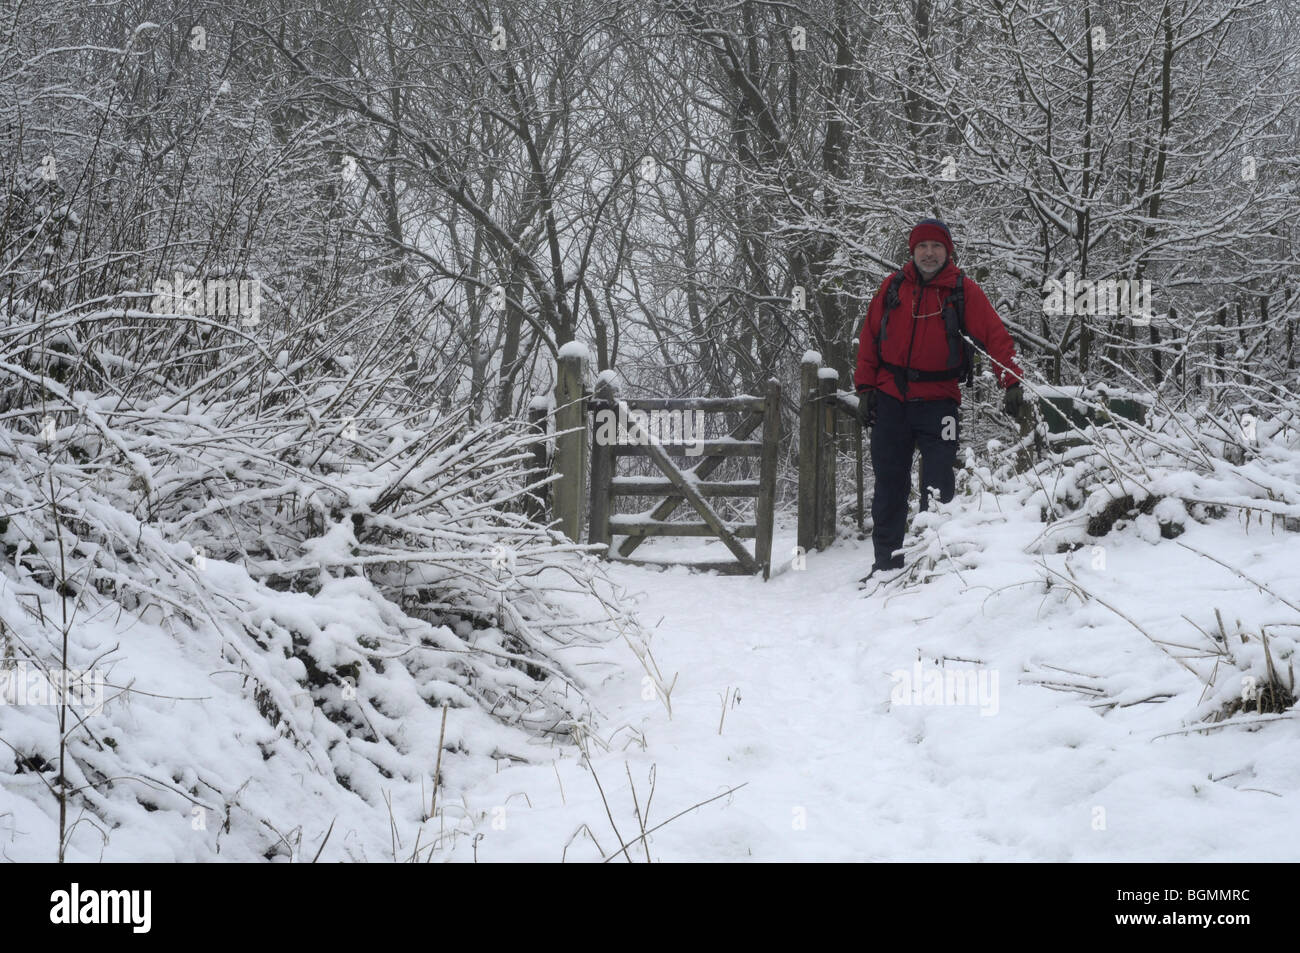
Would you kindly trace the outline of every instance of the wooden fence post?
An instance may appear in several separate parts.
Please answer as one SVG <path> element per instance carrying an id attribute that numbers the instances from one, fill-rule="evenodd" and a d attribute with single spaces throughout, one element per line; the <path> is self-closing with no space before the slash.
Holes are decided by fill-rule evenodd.
<path id="1" fill-rule="evenodd" d="M 755 559 L 762 567 L 764 580 L 770 578 L 775 496 L 777 453 L 780 436 L 780 382 L 772 377 L 767 383 L 765 399 L 762 439 L 763 443 L 760 460 L 759 489 L 756 505 L 756 526 Z"/>
<path id="2" fill-rule="evenodd" d="M 534 473 L 530 475 L 530 482 L 535 482 L 549 475 L 549 457 L 547 445 L 547 429 L 548 401 L 546 397 L 535 397 L 530 400 L 528 411 L 528 419 L 529 429 L 537 438 L 533 446 L 533 467 Z M 541 522 L 546 522 L 551 483 L 528 494 L 524 501 L 524 511 L 531 519 Z"/>
<path id="3" fill-rule="evenodd" d="M 559 529 L 574 542 L 581 541 L 584 494 L 584 480 L 587 457 L 587 404 L 584 387 L 586 355 L 567 345 L 561 349 L 557 364 L 555 392 L 555 425 L 556 433 L 555 470 L 562 477 L 552 486 L 553 515 L 560 523 Z"/>
<path id="4" fill-rule="evenodd" d="M 861 425 L 860 418 L 853 421 L 856 487 L 856 517 L 859 533 L 864 532 L 865 509 L 864 494 L 863 433 L 865 428 Z M 851 340 L 854 353 L 853 366 L 857 367 L 857 356 L 862 343 L 860 337 L 854 336 Z M 850 382 L 854 384 L 856 389 L 856 378 L 851 375 Z M 859 401 L 865 399 L 862 395 L 858 395 Z"/>
<path id="5" fill-rule="evenodd" d="M 856 470 L 856 516 L 859 533 L 864 532 L 865 519 L 863 439 L 863 427 L 855 420 L 854 425 L 854 435 Z"/>
<path id="6" fill-rule="evenodd" d="M 836 448 L 837 408 L 832 401 L 838 389 L 838 375 L 833 368 L 821 368 L 818 372 L 817 390 L 818 430 L 818 479 L 817 548 L 823 551 L 833 543 L 836 532 L 837 500 L 836 495 Z"/>
<path id="7" fill-rule="evenodd" d="M 604 544 L 606 548 L 602 555 L 607 558 L 611 541 L 610 518 L 611 500 L 611 487 L 615 460 L 613 444 L 602 443 L 597 437 L 602 431 L 599 419 L 593 419 L 593 436 L 591 452 L 590 503 L 588 537 L 590 543 Z M 594 395 L 598 403 L 603 402 L 606 406 L 597 410 L 597 417 L 602 413 L 617 414 L 617 390 L 611 378 L 603 377 L 596 384 Z"/>
<path id="8" fill-rule="evenodd" d="M 816 519 L 818 492 L 818 446 L 819 422 L 817 402 L 818 376 L 821 359 L 820 353 L 809 351 L 802 356 L 798 397 L 799 416 L 798 483 L 798 521 L 797 544 L 805 554 L 815 546 L 817 527 Z"/>

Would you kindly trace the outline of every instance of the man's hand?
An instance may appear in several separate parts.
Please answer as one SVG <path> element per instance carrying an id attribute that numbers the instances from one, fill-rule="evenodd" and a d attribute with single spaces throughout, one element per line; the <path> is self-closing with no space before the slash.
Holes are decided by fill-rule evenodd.
<path id="1" fill-rule="evenodd" d="M 1019 383 L 1014 383 L 1006 389 L 1004 399 L 1004 410 L 1011 417 L 1018 420 L 1024 406 L 1024 402 L 1022 389 Z"/>
<path id="2" fill-rule="evenodd" d="M 876 420 L 877 391 L 873 388 L 858 391 L 858 406 L 857 415 L 861 426 L 865 428 L 873 426 Z"/>

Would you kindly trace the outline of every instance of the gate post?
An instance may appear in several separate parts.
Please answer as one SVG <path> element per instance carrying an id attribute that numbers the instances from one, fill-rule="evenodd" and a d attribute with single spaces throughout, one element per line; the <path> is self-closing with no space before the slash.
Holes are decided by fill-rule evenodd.
<path id="1" fill-rule="evenodd" d="M 547 444 L 547 428 L 548 402 L 545 397 L 535 397 L 530 400 L 528 411 L 528 421 L 529 431 L 537 438 L 532 447 L 533 461 L 530 482 L 545 478 L 550 471 L 550 461 Z M 551 484 L 546 484 L 524 497 L 524 512 L 532 519 L 545 523 Z"/>
<path id="2" fill-rule="evenodd" d="M 601 421 L 593 418 L 591 457 L 590 500 L 588 542 L 603 544 L 606 548 L 603 556 L 608 559 L 611 540 L 610 517 L 611 484 L 614 468 L 614 445 L 600 442 L 598 436 L 601 432 Z M 602 375 L 596 383 L 594 394 L 596 401 L 612 408 L 609 412 L 616 413 L 617 390 L 612 377 Z"/>
<path id="3" fill-rule="evenodd" d="M 857 418 L 852 425 L 854 437 L 856 492 L 856 518 L 859 534 L 864 533 L 864 491 L 863 428 Z M 854 337 L 854 356 L 853 367 L 857 366 L 857 354 L 861 344 L 860 338 Z M 850 381 L 856 389 L 856 380 L 851 376 Z M 857 399 L 864 400 L 863 395 L 859 394 Z"/>
<path id="4" fill-rule="evenodd" d="M 587 401 L 585 391 L 586 352 L 582 345 L 575 347 L 566 345 L 561 348 L 557 362 L 555 393 L 556 444 L 555 469 L 561 478 L 555 483 L 552 496 L 553 516 L 559 523 L 559 528 L 571 541 L 580 542 L 582 531 L 584 475 L 587 461 Z"/>
<path id="5" fill-rule="evenodd" d="M 770 577 L 774 513 L 777 454 L 780 431 L 780 382 L 775 378 L 770 378 L 766 386 L 760 465 L 759 493 L 756 505 L 755 559 L 762 567 L 764 581 Z"/>
<path id="6" fill-rule="evenodd" d="M 808 351 L 802 357 L 798 397 L 799 419 L 798 521 L 797 544 L 805 554 L 816 544 L 817 524 L 816 520 L 818 489 L 818 445 L 819 423 L 817 402 L 818 374 L 821 358 L 818 352 Z"/>
<path id="7" fill-rule="evenodd" d="M 837 502 L 836 497 L 836 446 L 837 410 L 832 401 L 838 389 L 838 373 L 832 368 L 823 367 L 818 370 L 816 409 L 818 413 L 819 429 L 818 439 L 817 544 L 819 551 L 828 548 L 834 541 L 836 530 Z"/>

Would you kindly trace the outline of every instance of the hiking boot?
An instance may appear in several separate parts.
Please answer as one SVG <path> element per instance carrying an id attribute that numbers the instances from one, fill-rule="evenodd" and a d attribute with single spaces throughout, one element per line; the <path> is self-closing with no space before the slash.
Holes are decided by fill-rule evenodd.
<path id="1" fill-rule="evenodd" d="M 885 565 L 874 565 L 868 574 L 859 580 L 859 584 L 864 587 L 869 584 L 869 581 L 874 579 L 879 584 L 894 578 L 904 567 L 900 560 L 897 564 Z"/>

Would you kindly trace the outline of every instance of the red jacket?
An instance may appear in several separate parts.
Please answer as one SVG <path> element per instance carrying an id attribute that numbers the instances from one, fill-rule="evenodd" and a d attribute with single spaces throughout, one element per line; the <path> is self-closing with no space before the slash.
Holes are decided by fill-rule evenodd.
<path id="1" fill-rule="evenodd" d="M 920 276 L 911 260 L 903 268 L 904 279 L 899 288 L 900 304 L 890 315 L 881 355 L 886 362 L 922 370 L 943 370 L 948 364 L 949 346 L 941 312 L 943 303 L 956 284 L 957 269 L 950 259 L 937 275 L 924 284 L 916 302 Z M 983 291 L 969 276 L 964 276 L 964 322 L 967 335 L 983 344 L 991 358 L 990 367 L 1003 388 L 1020 380 L 1023 373 L 1015 361 L 1015 344 Z M 886 278 L 871 302 L 861 333 L 854 379 L 856 390 L 874 388 L 902 400 L 892 371 L 878 363 L 877 344 L 884 308 L 885 293 L 892 275 Z M 934 381 L 908 381 L 907 399 L 962 399 L 957 379 Z"/>

